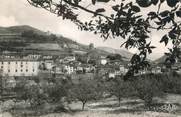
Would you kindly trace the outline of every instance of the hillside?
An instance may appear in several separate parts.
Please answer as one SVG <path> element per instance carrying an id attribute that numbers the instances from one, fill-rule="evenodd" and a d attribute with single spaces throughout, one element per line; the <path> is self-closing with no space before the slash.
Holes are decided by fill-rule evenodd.
<path id="1" fill-rule="evenodd" d="M 115 54 L 119 54 L 124 57 L 126 58 L 124 59 L 130 60 L 133 54 L 132 53 L 122 49 L 115 49 L 108 47 L 98 47 L 97 49 L 110 53 Z"/>
<path id="2" fill-rule="evenodd" d="M 157 63 L 164 63 L 167 57 L 165 54 L 164 56 L 163 56 L 153 62 Z"/>
<path id="3" fill-rule="evenodd" d="M 111 54 L 120 54 L 123 58 L 123 59 L 127 61 L 131 58 L 132 54 L 132 53 L 129 52 L 124 50 L 118 49 L 120 50 L 107 47 L 99 47 L 92 50 L 89 50 L 89 46 L 76 42 L 68 38 L 58 35 L 51 34 L 40 30 L 30 26 L 24 25 L 22 26 L 2 27 L 0 27 L 0 47 L 1 51 L 7 51 L 16 53 L 17 52 L 25 53 L 29 53 L 48 54 L 54 55 L 69 54 L 74 54 L 72 53 L 78 54 L 85 55 L 83 54 L 89 55 L 90 59 L 91 58 L 97 59 L 98 56 L 107 56 Z"/>
<path id="4" fill-rule="evenodd" d="M 44 35 L 47 33 L 42 31 L 41 31 L 37 29 L 27 25 L 21 25 L 23 26 L 18 26 L 4 27 L 0 27 L 0 34 L 11 33 L 23 33 L 25 31 L 33 31 L 37 33 L 37 34 Z"/>
<path id="5" fill-rule="evenodd" d="M 14 50 L 23 48 L 23 49 L 48 50 L 66 50 L 70 48 L 77 50 L 82 50 L 86 49 L 86 46 L 83 45 L 76 42 L 72 40 L 61 36 L 57 36 L 53 34 L 49 34 L 38 29 L 34 28 L 30 26 L 22 25 L 24 26 L 1 27 L 0 28 L 0 48 L 3 50 Z"/>

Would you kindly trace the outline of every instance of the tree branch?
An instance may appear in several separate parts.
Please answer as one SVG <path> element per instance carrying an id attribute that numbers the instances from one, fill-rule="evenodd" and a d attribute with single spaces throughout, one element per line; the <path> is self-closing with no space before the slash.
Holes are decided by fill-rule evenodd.
<path id="1" fill-rule="evenodd" d="M 75 4 L 67 0 L 63 0 L 64 2 L 74 7 L 76 7 L 82 10 L 92 14 L 95 15 L 101 16 L 109 20 L 111 19 L 112 21 L 113 18 L 107 16 L 96 12 L 88 9 L 77 4 Z"/>

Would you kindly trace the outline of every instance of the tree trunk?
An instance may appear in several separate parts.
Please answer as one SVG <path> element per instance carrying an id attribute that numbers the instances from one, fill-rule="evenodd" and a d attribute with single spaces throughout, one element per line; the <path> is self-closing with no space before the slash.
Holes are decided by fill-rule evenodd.
<path id="1" fill-rule="evenodd" d="M 84 110 L 85 104 L 87 102 L 82 102 L 82 110 Z"/>
<path id="2" fill-rule="evenodd" d="M 121 104 L 121 98 L 118 98 L 119 104 L 119 108 Z"/>

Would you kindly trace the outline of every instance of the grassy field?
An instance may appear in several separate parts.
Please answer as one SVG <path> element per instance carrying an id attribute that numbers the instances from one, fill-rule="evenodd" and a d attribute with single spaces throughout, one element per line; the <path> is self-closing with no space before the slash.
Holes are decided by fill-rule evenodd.
<path id="1" fill-rule="evenodd" d="M 51 113 L 53 112 L 47 112 L 43 114 L 37 114 L 36 116 L 34 115 L 32 109 L 31 111 L 27 109 L 25 110 L 14 110 L 14 112 L 4 112 L 0 114 L 0 117 L 181 117 L 181 95 L 168 94 L 166 97 L 162 98 L 156 98 L 157 104 L 158 104 L 157 107 L 163 106 L 163 102 L 165 104 L 173 104 L 176 106 L 172 109 L 169 110 L 171 111 L 160 111 L 148 110 L 144 109 L 144 105 L 142 100 L 136 99 L 122 99 L 121 104 L 121 106 L 118 106 L 118 102 L 117 102 L 116 98 L 112 97 L 113 98 L 107 98 L 103 100 L 96 101 L 87 103 L 84 111 L 81 110 L 81 106 L 82 106 L 80 102 L 75 102 L 68 105 L 71 109 L 73 111 L 70 111 L 66 113 L 57 112 Z M 47 108 L 50 105 L 45 105 L 43 106 Z M 56 105 L 52 105 L 50 106 L 54 106 Z"/>

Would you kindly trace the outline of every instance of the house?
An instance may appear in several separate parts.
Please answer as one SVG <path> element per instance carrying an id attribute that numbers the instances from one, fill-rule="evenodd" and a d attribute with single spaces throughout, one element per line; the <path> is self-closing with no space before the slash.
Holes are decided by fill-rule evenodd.
<path id="1" fill-rule="evenodd" d="M 116 74 L 111 72 L 111 73 L 108 74 L 108 77 L 111 78 L 115 78 L 116 76 Z"/>
<path id="2" fill-rule="evenodd" d="M 26 59 L 3 59 L 5 60 L 0 60 L 0 69 L 2 73 L 3 76 L 7 76 L 5 75 L 10 76 L 34 76 L 38 75 L 39 70 L 39 66 L 40 62 L 36 60 Z"/>
<path id="3" fill-rule="evenodd" d="M 128 67 L 127 69 L 124 65 L 120 65 L 119 69 L 120 67 L 120 73 L 122 74 L 126 74 L 128 71 Z"/>
<path id="4" fill-rule="evenodd" d="M 157 74 L 162 73 L 162 71 L 161 67 L 157 66 L 158 67 L 154 67 L 151 69 L 151 73 Z"/>
<path id="5" fill-rule="evenodd" d="M 54 61 L 50 59 L 51 60 L 44 60 L 43 62 L 45 66 L 46 69 L 48 70 L 52 70 L 52 69 L 54 66 Z"/>
<path id="6" fill-rule="evenodd" d="M 4 76 L 34 76 L 38 75 L 39 71 L 39 68 L 40 62 L 38 58 L 40 57 L 40 55 L 28 54 L 20 53 L 22 54 L 12 53 L 8 53 L 6 54 L 2 54 L 0 57 L 0 67 L 1 75 Z"/>
<path id="7" fill-rule="evenodd" d="M 65 73 L 70 74 L 74 73 L 75 71 L 74 67 L 71 65 L 65 65 L 64 68 Z"/>
<path id="8" fill-rule="evenodd" d="M 108 59 L 106 57 L 102 56 L 101 56 L 98 61 L 98 64 L 105 65 L 108 63 Z"/>
<path id="9" fill-rule="evenodd" d="M 64 61 L 70 61 L 68 62 L 72 61 L 75 61 L 76 60 L 75 56 L 68 56 L 64 58 Z"/>

